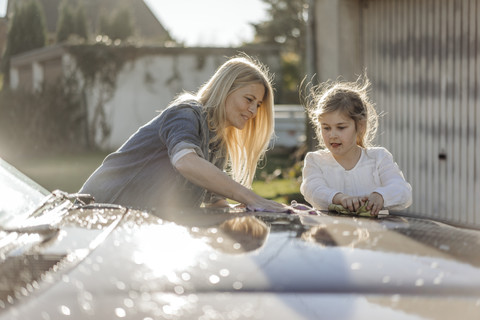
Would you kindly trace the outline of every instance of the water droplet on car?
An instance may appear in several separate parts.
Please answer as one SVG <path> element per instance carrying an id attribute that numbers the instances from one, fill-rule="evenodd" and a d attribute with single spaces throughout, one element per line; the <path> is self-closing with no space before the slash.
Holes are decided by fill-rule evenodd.
<path id="1" fill-rule="evenodd" d="M 221 269 L 220 272 L 219 272 L 221 276 L 226 277 L 230 274 L 229 270 L 227 269 Z"/>
<path id="2" fill-rule="evenodd" d="M 439 247 L 439 249 L 444 251 L 448 251 L 450 250 L 450 246 L 445 244 L 441 244 Z"/>
<path id="3" fill-rule="evenodd" d="M 66 307 L 68 306 L 62 305 L 59 308 L 61 313 L 65 315 L 71 315 L 71 311 L 70 308 Z"/>
<path id="4" fill-rule="evenodd" d="M 351 270 L 359 270 L 361 268 L 361 264 L 357 262 L 353 263 L 352 263 L 350 267 L 351 267 Z"/>
<path id="5" fill-rule="evenodd" d="M 120 318 L 124 318 L 126 315 L 126 311 L 122 308 L 115 308 L 115 315 Z"/>
<path id="6" fill-rule="evenodd" d="M 183 294 L 184 292 L 184 288 L 181 286 L 175 286 L 174 289 L 175 293 L 179 295 Z"/>
<path id="7" fill-rule="evenodd" d="M 242 282 L 238 281 L 235 281 L 233 284 L 233 288 L 237 290 L 238 290 L 242 289 L 243 285 Z"/>
<path id="8" fill-rule="evenodd" d="M 219 283 L 220 279 L 217 275 L 211 275 L 209 278 L 210 283 L 215 284 Z"/>
<path id="9" fill-rule="evenodd" d="M 124 300 L 124 305 L 128 308 L 132 308 L 134 307 L 134 303 L 132 299 L 126 298 Z"/>
<path id="10" fill-rule="evenodd" d="M 175 309 L 173 308 L 169 305 L 164 305 L 162 308 L 163 312 L 168 315 L 173 315 L 175 313 Z"/>
<path id="11" fill-rule="evenodd" d="M 415 283 L 415 286 L 423 286 L 424 284 L 424 280 L 422 279 L 417 279 Z"/>
<path id="12" fill-rule="evenodd" d="M 392 303 L 398 303 L 400 300 L 400 295 L 398 294 L 394 294 L 391 298 Z"/>
<path id="13" fill-rule="evenodd" d="M 437 275 L 433 281 L 433 283 L 437 285 L 440 284 L 441 284 L 442 280 L 443 280 L 444 274 L 442 271 L 441 273 Z"/>
<path id="14" fill-rule="evenodd" d="M 112 282 L 114 282 L 117 288 L 117 289 L 121 290 L 125 290 L 126 286 L 124 282 L 120 281 L 112 280 Z"/>

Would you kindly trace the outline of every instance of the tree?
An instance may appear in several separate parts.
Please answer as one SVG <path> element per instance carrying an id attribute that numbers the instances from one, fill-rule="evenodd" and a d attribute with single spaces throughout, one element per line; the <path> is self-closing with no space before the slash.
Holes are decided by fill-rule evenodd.
<path id="1" fill-rule="evenodd" d="M 80 3 L 77 7 L 75 14 L 75 33 L 81 38 L 88 40 L 88 32 L 87 21 L 84 6 Z"/>
<path id="2" fill-rule="evenodd" d="M 305 44 L 308 8 L 308 0 L 263 0 L 269 7 L 268 12 L 271 19 L 257 24 L 253 24 L 256 32 L 256 41 L 260 43 L 273 44 L 280 44 L 284 47 L 286 51 L 301 53 L 302 58 L 305 54 Z"/>
<path id="3" fill-rule="evenodd" d="M 306 38 L 308 6 L 308 0 L 263 0 L 268 6 L 269 20 L 253 25 L 255 29 L 255 43 L 275 45 L 281 45 L 282 51 L 282 76 L 280 80 L 280 101 L 283 103 L 298 103 L 298 86 L 305 74 L 306 67 L 304 62 L 306 61 Z"/>
<path id="4" fill-rule="evenodd" d="M 81 39 L 88 40 L 88 34 L 87 23 L 84 8 L 82 4 L 83 3 L 79 3 L 76 8 L 72 8 L 71 1 L 63 0 L 59 9 L 59 20 L 57 26 L 57 42 L 63 42 L 68 40 L 72 36 L 76 36 Z"/>
<path id="5" fill-rule="evenodd" d="M 3 60 L 4 63 L 2 67 L 5 77 L 6 84 L 8 82 L 9 77 L 10 61 L 11 57 L 15 55 L 45 46 L 46 42 L 46 32 L 45 17 L 42 8 L 37 1 L 33 0 L 21 7 L 16 6 L 14 10 L 14 14 L 7 39 L 7 45 Z"/>
<path id="6" fill-rule="evenodd" d="M 125 40 L 134 34 L 134 25 L 132 17 L 130 12 L 127 8 L 123 8 L 118 10 L 109 18 L 103 15 L 100 18 L 100 34 L 107 35 L 110 39 L 115 40 Z"/>
<path id="7" fill-rule="evenodd" d="M 59 8 L 59 19 L 57 23 L 57 28 L 56 39 L 58 43 L 60 43 L 68 40 L 69 36 L 75 33 L 75 29 L 74 14 L 72 9 L 67 0 L 63 0 Z"/>
<path id="8" fill-rule="evenodd" d="M 309 88 L 301 88 L 303 79 L 307 80 L 307 87 L 311 85 L 315 85 L 312 75 L 307 73 L 313 71 L 307 65 L 310 61 L 311 57 L 307 55 L 307 32 L 310 27 L 308 19 L 309 12 L 312 8 L 310 6 L 313 2 L 310 0 L 263 0 L 269 7 L 268 12 L 270 17 L 269 20 L 253 25 L 256 32 L 255 42 L 259 43 L 270 44 L 278 44 L 282 46 L 282 75 L 278 82 L 280 83 L 279 94 L 281 103 L 301 103 L 300 93 Z M 308 119 L 306 122 L 306 146 L 308 150 L 312 150 L 316 143 L 315 133 L 311 123 Z"/>

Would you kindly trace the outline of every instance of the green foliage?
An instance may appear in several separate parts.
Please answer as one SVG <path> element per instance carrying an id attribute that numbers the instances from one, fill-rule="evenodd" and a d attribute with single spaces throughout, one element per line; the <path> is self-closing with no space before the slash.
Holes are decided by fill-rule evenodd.
<path id="1" fill-rule="evenodd" d="M 299 85 L 304 77 L 303 72 L 304 69 L 301 61 L 302 61 L 299 54 L 295 52 L 287 52 L 282 54 L 281 58 L 282 76 L 279 80 L 281 84 L 282 90 L 282 102 L 288 104 L 299 104 Z"/>
<path id="2" fill-rule="evenodd" d="M 111 40 L 125 40 L 134 35 L 134 24 L 133 19 L 130 12 L 127 8 L 122 8 L 115 11 L 112 15 L 108 16 L 102 15 L 100 18 L 100 34 L 108 36 Z"/>
<path id="3" fill-rule="evenodd" d="M 300 187 L 304 152 L 303 148 L 293 149 L 288 148 L 283 150 L 272 150 L 268 152 L 264 160 L 264 165 L 259 167 L 252 188 L 256 192 L 263 197 L 284 203 L 290 203 L 293 199 L 304 204 L 305 201 L 299 190 Z"/>
<path id="4" fill-rule="evenodd" d="M 6 77 L 5 81 L 8 82 L 9 76 L 10 62 L 11 56 L 46 46 L 46 30 L 44 13 L 41 6 L 34 0 L 33 0 L 21 7 L 16 6 L 15 9 L 13 18 L 8 33 L 6 50 L 4 54 L 2 69 Z"/>
<path id="5" fill-rule="evenodd" d="M 57 42 L 59 43 L 63 42 L 67 40 L 69 36 L 75 33 L 74 14 L 68 2 L 65 0 L 63 0 L 59 10 L 60 11 L 59 18 L 57 25 L 57 35 L 56 33 Z"/>
<path id="6" fill-rule="evenodd" d="M 308 0 L 262 0 L 269 6 L 268 10 L 270 19 L 258 24 L 253 24 L 256 32 L 256 39 L 259 43 L 276 44 L 280 44 L 288 51 L 301 53 L 301 57 L 305 51 L 306 25 L 306 21 L 308 6 Z"/>
<path id="7" fill-rule="evenodd" d="M 88 40 L 88 31 L 87 20 L 85 10 L 82 4 L 79 4 L 76 9 L 75 14 L 75 33 L 81 38 Z"/>
<path id="8" fill-rule="evenodd" d="M 298 85 L 302 80 L 305 73 L 306 40 L 308 0 L 262 0 L 268 5 L 269 19 L 263 22 L 257 24 L 253 24 L 256 33 L 255 38 L 255 43 L 281 45 L 282 51 L 282 72 L 281 83 L 279 93 L 279 100 L 282 103 L 299 103 L 298 90 Z"/>
<path id="9" fill-rule="evenodd" d="M 87 132 L 87 146 L 93 146 L 96 144 L 92 137 L 98 137 L 97 131 L 101 133 L 101 137 L 105 140 L 111 134 L 111 128 L 104 109 L 105 104 L 112 98 L 116 87 L 116 83 L 118 75 L 124 64 L 134 53 L 129 52 L 130 48 L 125 48 L 114 46 L 100 42 L 93 45 L 85 45 L 69 46 L 67 49 L 76 59 L 78 69 L 82 74 L 85 81 L 84 86 L 81 90 L 83 94 L 88 95 L 87 88 L 96 88 L 97 92 L 94 99 L 93 106 L 93 110 L 90 116 L 90 121 L 89 132 Z"/>
<path id="10" fill-rule="evenodd" d="M 87 82 L 91 83 L 96 80 L 99 80 L 103 85 L 107 85 L 111 90 L 115 89 L 117 76 L 126 61 L 130 58 L 126 47 L 123 51 L 120 47 L 113 46 L 100 42 L 99 42 L 94 45 L 82 45 L 70 46 L 66 48 L 76 59 L 77 63 L 77 68 L 81 71 Z"/>
<path id="11" fill-rule="evenodd" d="M 271 181 L 265 181 L 257 180 L 253 182 L 252 188 L 256 193 L 265 198 L 269 199 L 274 200 L 281 203 L 290 204 L 292 200 L 294 200 L 300 203 L 305 203 L 304 199 L 300 192 L 300 182 L 296 180 L 292 179 L 283 179 L 279 178 Z"/>
<path id="12" fill-rule="evenodd" d="M 86 18 L 84 8 L 82 4 L 78 4 L 76 8 L 73 8 L 70 1 L 66 0 L 63 0 L 59 9 L 59 20 L 57 24 L 57 35 L 56 33 L 57 42 L 62 42 L 67 41 L 70 37 L 75 36 L 81 39 L 88 40 L 88 31 Z"/>

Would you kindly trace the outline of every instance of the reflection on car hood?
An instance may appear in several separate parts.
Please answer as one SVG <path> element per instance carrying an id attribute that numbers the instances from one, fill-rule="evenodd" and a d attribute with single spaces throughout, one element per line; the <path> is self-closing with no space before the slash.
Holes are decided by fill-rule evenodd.
<path id="1" fill-rule="evenodd" d="M 73 209 L 62 223 L 59 237 L 33 250 L 36 258 L 54 256 L 61 262 L 43 268 L 50 270 L 29 289 L 29 281 L 23 281 L 0 303 L 1 319 L 28 318 L 42 314 L 44 318 L 152 318 L 270 318 L 281 319 L 326 317 L 340 319 L 386 318 L 411 319 L 425 318 L 448 319 L 461 315 L 461 319 L 478 319 L 480 312 L 480 231 L 457 228 L 429 220 L 395 216 L 380 219 L 358 218 L 333 215 L 306 215 L 227 213 L 203 210 L 185 211 L 164 210 L 158 217 L 144 212 L 93 208 Z M 30 261 L 23 260 L 25 267 L 35 264 Z"/>

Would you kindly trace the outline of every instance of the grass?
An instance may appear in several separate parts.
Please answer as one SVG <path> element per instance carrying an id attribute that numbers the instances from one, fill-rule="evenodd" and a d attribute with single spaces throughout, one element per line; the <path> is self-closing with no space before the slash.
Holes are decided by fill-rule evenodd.
<path id="1" fill-rule="evenodd" d="M 5 159 L 25 174 L 48 190 L 52 191 L 58 189 L 70 193 L 74 193 L 78 191 L 85 181 L 96 168 L 100 165 L 107 154 L 106 152 L 86 152 L 88 153 L 70 154 L 57 155 L 58 154 L 12 159 Z M 272 199 L 284 203 L 290 203 L 292 199 L 302 202 L 303 198 L 299 192 L 300 183 L 296 175 L 289 170 L 294 162 L 288 155 L 282 154 L 268 156 L 265 165 L 257 171 L 259 179 L 255 180 L 252 187 L 255 192 L 265 198 Z"/>
<path id="2" fill-rule="evenodd" d="M 87 152 L 89 153 L 56 155 L 47 155 L 30 158 L 22 158 L 9 161 L 12 165 L 48 190 L 52 191 L 56 189 L 71 193 L 77 192 L 81 187 L 85 181 L 90 175 L 101 163 L 106 155 L 106 153 L 100 152 Z"/>
<path id="3" fill-rule="evenodd" d="M 256 180 L 253 184 L 253 190 L 258 194 L 265 198 L 274 200 L 278 202 L 289 204 L 293 200 L 303 203 L 304 202 L 303 197 L 300 193 L 299 188 L 301 183 L 296 179 L 288 179 L 279 178 L 269 181 Z"/>

